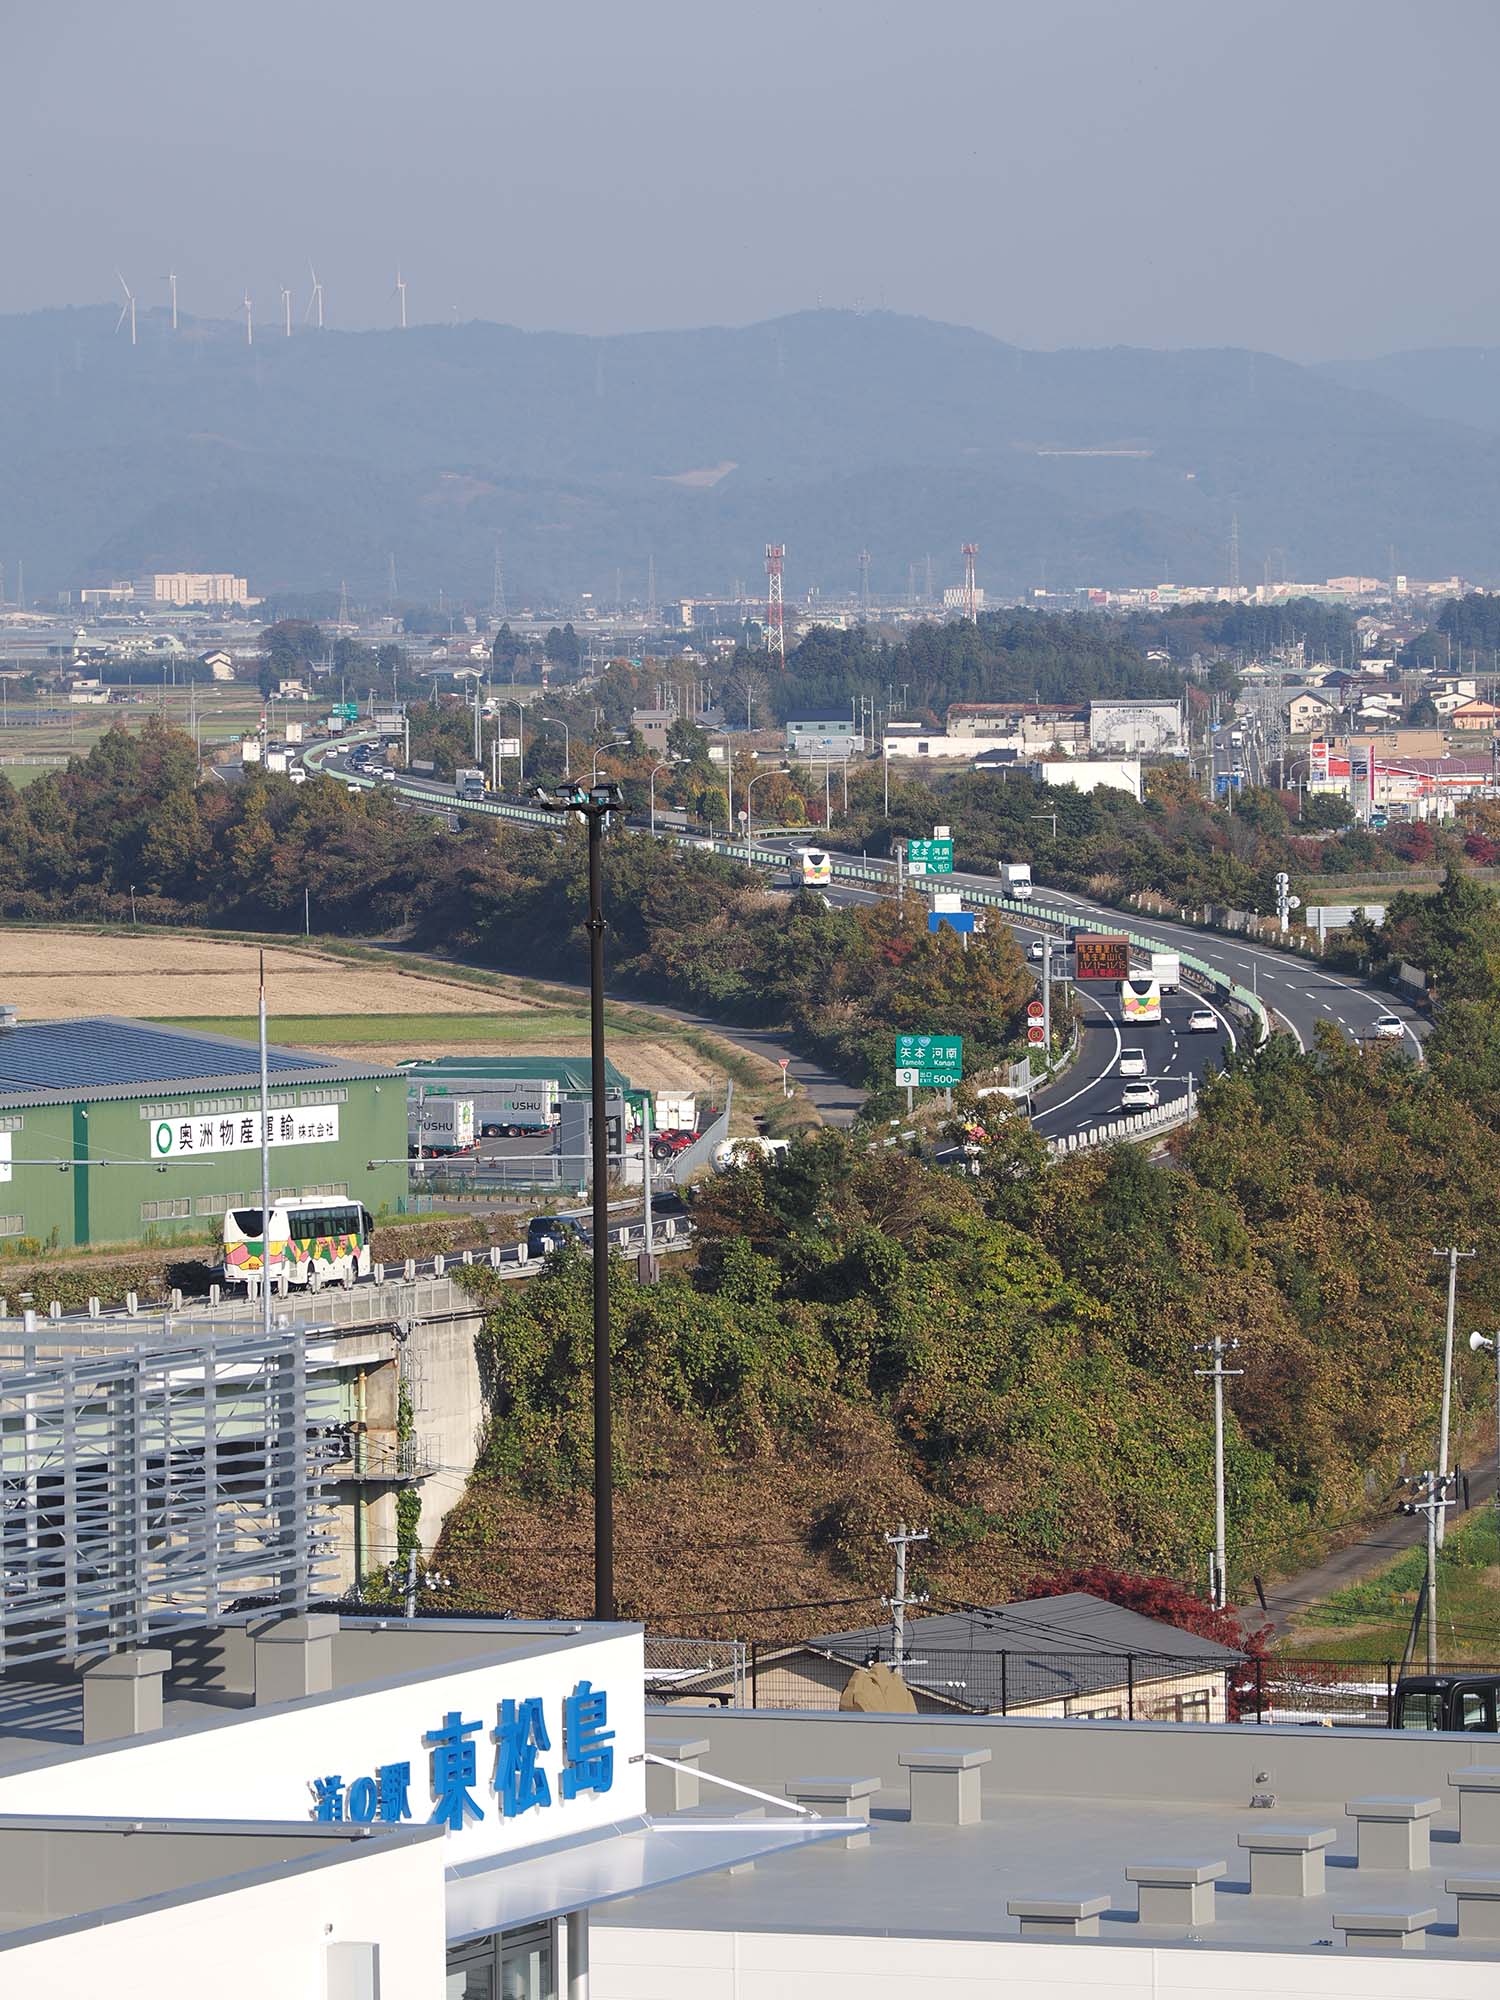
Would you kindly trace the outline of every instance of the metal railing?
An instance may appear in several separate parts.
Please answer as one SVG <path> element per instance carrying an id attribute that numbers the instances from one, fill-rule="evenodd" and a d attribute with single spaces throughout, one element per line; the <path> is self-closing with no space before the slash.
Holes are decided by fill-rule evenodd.
<path id="1" fill-rule="evenodd" d="M 920 1712 L 1057 1718 L 1223 1722 L 1239 1715 L 1240 1664 L 1185 1654 L 1093 1651 L 1069 1652 L 1019 1647 L 1002 1650 L 937 1650 L 920 1645 L 920 1620 L 906 1645 L 901 1672 Z M 743 1673 L 727 1658 L 730 1642 L 672 1640 L 672 1666 L 653 1679 L 648 1641 L 648 1690 L 655 1701 L 785 1710 L 839 1710 L 853 1677 L 871 1661 L 893 1664 L 892 1650 L 851 1652 L 814 1641 L 749 1642 Z"/>

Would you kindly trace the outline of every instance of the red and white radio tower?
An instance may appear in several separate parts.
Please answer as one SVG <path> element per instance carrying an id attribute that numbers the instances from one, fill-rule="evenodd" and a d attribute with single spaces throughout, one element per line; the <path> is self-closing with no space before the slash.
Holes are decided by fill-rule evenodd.
<path id="1" fill-rule="evenodd" d="M 768 580 L 766 637 L 767 650 L 781 668 L 785 666 L 785 642 L 783 608 L 783 567 L 785 551 L 784 545 L 766 545 L 766 572 Z"/>
<path id="2" fill-rule="evenodd" d="M 964 615 L 967 622 L 977 623 L 976 563 L 978 545 L 970 543 L 962 545 L 962 553 L 964 560 Z"/>

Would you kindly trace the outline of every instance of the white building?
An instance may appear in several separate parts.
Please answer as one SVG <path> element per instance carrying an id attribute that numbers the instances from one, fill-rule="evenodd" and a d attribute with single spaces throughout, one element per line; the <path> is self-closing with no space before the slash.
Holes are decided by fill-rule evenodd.
<path id="1" fill-rule="evenodd" d="M 1074 786 L 1080 793 L 1102 788 L 1119 789 L 1130 793 L 1139 802 L 1143 796 L 1140 758 L 1074 760 L 1067 758 L 1026 764 L 1023 769 L 1037 782 L 1052 787 Z"/>
<path id="2" fill-rule="evenodd" d="M 1182 701 L 1114 699 L 1091 701 L 1089 708 L 1089 743 L 1095 757 L 1176 756 L 1186 755 L 1187 743 Z"/>
<path id="3" fill-rule="evenodd" d="M 228 573 L 175 572 L 153 574 L 136 591 L 136 596 L 144 596 L 154 603 L 180 607 L 249 605 L 258 601 L 250 596 L 247 579 Z"/>

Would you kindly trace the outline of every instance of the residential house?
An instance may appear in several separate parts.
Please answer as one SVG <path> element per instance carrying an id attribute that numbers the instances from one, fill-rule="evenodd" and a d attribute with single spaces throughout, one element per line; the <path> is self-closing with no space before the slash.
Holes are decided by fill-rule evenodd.
<path id="1" fill-rule="evenodd" d="M 905 1628 L 901 1673 L 920 1713 L 979 1713 L 1076 1718 L 1222 1722 L 1226 1716 L 1226 1676 L 1244 1657 L 1233 1649 L 1082 1592 L 914 1619 Z M 687 1674 L 674 1669 L 660 1687 L 678 1701 L 727 1700 L 732 1705 L 782 1709 L 837 1709 L 857 1670 L 874 1661 L 891 1663 L 895 1652 L 895 1631 L 888 1623 L 758 1648 L 748 1683 L 731 1662 Z"/>
<path id="2" fill-rule="evenodd" d="M 1447 719 L 1452 728 L 1459 730 L 1494 733 L 1500 725 L 1500 706 L 1488 701 L 1473 699 L 1453 710 Z"/>
<path id="3" fill-rule="evenodd" d="M 1304 689 L 1291 696 L 1287 704 L 1287 725 L 1289 734 L 1296 736 L 1326 731 L 1331 725 L 1337 713 L 1336 705 L 1328 695 Z"/>

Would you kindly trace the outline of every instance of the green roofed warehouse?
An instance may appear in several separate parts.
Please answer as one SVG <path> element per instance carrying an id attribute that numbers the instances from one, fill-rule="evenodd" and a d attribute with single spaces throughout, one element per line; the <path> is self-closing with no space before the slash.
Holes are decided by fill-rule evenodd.
<path id="1" fill-rule="evenodd" d="M 23 1238 L 63 1247 L 132 1242 L 212 1230 L 226 1208 L 259 1201 L 261 1177 L 258 1048 L 220 1035 L 109 1017 L 29 1023 L 0 1007 L 0 1242 Z M 273 1196 L 349 1196 L 376 1214 L 402 1208 L 406 1192 L 406 1080 L 392 1070 L 273 1045 L 268 1058 Z"/>

